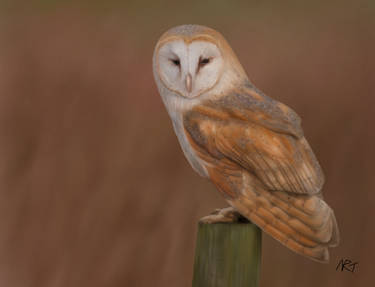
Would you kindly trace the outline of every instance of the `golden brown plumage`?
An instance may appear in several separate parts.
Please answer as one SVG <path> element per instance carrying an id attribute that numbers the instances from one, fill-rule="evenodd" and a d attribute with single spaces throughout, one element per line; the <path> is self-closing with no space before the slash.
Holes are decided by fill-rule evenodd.
<path id="1" fill-rule="evenodd" d="M 247 89 L 234 91 L 234 95 L 228 95 L 219 101 L 205 102 L 184 114 L 183 121 L 188 140 L 197 154 L 205 163 L 210 178 L 215 185 L 224 195 L 229 203 L 242 214 L 289 248 L 301 254 L 323 262 L 328 260 L 327 246 L 335 246 L 338 242 L 338 230 L 332 210 L 319 196 L 324 179 L 320 167 L 302 132 L 298 116 L 286 106 L 258 93 L 250 87 Z"/>
<path id="2" fill-rule="evenodd" d="M 328 247 L 337 246 L 339 239 L 339 232 L 333 211 L 323 200 L 321 194 L 324 178 L 321 168 L 303 134 L 300 119 L 296 113 L 287 106 L 264 95 L 251 84 L 233 52 L 222 36 L 214 30 L 200 26 L 182 26 L 171 30 L 164 35 L 155 49 L 154 62 L 154 73 L 159 89 L 173 122 L 175 130 L 185 154 L 195 170 L 203 176 L 208 177 L 225 197 L 229 204 L 239 212 L 283 244 L 298 253 L 321 262 L 328 262 Z M 214 43 L 220 52 L 213 51 L 213 63 L 216 70 L 221 69 L 214 84 L 206 70 L 207 77 L 210 84 L 195 93 L 188 91 L 181 85 L 171 88 L 163 81 L 159 77 L 160 69 L 170 69 L 158 63 L 158 49 L 167 43 L 173 57 L 177 54 L 182 60 L 186 53 L 186 68 L 183 59 L 178 70 L 180 76 L 176 76 L 177 81 L 187 73 L 194 84 L 195 77 L 203 77 L 205 72 L 191 76 L 194 71 L 191 67 L 198 58 L 206 57 L 207 50 L 216 48 L 200 48 L 202 40 Z M 199 43 L 195 49 L 183 48 L 182 41 L 187 47 L 196 41 Z M 169 75 L 167 70 L 166 77 L 175 77 Z"/>

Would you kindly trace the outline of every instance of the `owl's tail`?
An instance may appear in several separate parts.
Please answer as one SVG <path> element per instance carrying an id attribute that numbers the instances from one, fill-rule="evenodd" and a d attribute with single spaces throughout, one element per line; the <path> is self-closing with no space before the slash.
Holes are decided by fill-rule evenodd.
<path id="1" fill-rule="evenodd" d="M 326 263 L 329 261 L 329 256 L 328 247 L 333 247 L 338 245 L 339 241 L 339 232 L 336 220 L 333 211 L 324 201 L 319 195 L 305 195 L 275 191 L 259 190 L 255 190 L 252 188 L 246 188 L 243 193 L 233 198 L 227 199 L 229 203 L 243 215 L 257 225 L 264 231 L 289 248 L 297 253 L 319 262 Z"/>

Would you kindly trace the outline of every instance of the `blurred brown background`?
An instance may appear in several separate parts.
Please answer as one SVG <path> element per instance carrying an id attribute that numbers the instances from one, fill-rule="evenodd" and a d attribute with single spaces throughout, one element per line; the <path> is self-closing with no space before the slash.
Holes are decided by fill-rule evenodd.
<path id="1" fill-rule="evenodd" d="M 261 286 L 371 286 L 374 281 L 373 271 L 375 228 L 373 220 L 375 215 L 375 134 L 375 5 L 373 1 L 197 1 L 73 1 L 3 1 L 0 8 L 0 286 L 53 286 L 191 286 L 197 219 L 226 204 L 211 184 L 194 173 L 183 156 L 153 80 L 151 63 L 153 48 L 159 36 L 168 28 L 179 24 L 194 23 L 208 25 L 221 31 L 235 50 L 252 81 L 268 95 L 294 108 L 302 118 L 305 132 L 326 174 L 325 197 L 336 213 L 342 237 L 341 246 L 331 250 L 330 265 L 321 265 L 294 254 L 266 235 L 263 239 Z M 334 271 L 341 257 L 360 262 L 355 273 Z"/>

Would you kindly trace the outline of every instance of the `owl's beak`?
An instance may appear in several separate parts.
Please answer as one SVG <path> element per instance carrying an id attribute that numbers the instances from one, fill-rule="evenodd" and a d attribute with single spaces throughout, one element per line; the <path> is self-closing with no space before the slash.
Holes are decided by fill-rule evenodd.
<path id="1" fill-rule="evenodd" d="M 192 89 L 192 78 L 190 72 L 186 77 L 185 82 L 187 91 L 190 93 Z"/>

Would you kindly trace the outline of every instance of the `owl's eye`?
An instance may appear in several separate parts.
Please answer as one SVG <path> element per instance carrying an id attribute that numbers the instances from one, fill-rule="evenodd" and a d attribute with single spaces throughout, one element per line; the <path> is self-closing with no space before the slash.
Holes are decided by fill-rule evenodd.
<path id="1" fill-rule="evenodd" d="M 200 58 L 199 61 L 199 66 L 200 68 L 204 66 L 210 62 L 212 60 L 209 58 Z"/>
<path id="2" fill-rule="evenodd" d="M 179 67 L 180 65 L 180 60 L 178 59 L 170 59 L 170 60 L 174 65 Z"/>

